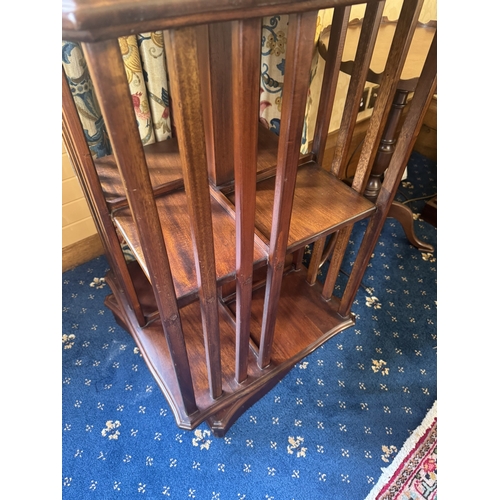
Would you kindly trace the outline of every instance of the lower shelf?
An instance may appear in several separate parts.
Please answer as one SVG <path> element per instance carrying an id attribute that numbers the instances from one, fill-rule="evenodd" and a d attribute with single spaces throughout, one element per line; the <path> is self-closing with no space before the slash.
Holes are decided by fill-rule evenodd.
<path id="1" fill-rule="evenodd" d="M 255 355 L 250 348 L 248 377 L 242 384 L 237 383 L 234 378 L 235 352 L 235 333 L 230 314 L 226 314 L 231 305 L 222 305 L 219 317 L 221 340 L 221 354 L 223 370 L 223 395 L 214 401 L 209 393 L 199 302 L 193 302 L 180 310 L 185 341 L 187 347 L 198 411 L 188 416 L 184 411 L 167 344 L 160 321 L 153 320 L 143 328 L 139 327 L 129 310 L 112 274 L 106 277 L 113 294 L 107 297 L 106 304 L 113 312 L 118 323 L 130 333 L 140 350 L 147 365 L 171 407 L 179 428 L 192 430 L 205 420 L 216 436 L 223 436 L 238 417 L 282 379 L 294 365 L 333 336 L 354 324 L 353 316 L 342 318 L 335 311 L 335 302 L 325 302 L 321 297 L 319 287 L 307 285 L 305 270 L 288 273 L 284 278 L 275 334 L 275 340 L 271 364 L 263 370 L 259 369 Z M 252 339 L 258 344 L 264 288 L 256 290 L 252 310 Z M 151 303 L 153 299 L 144 296 L 145 290 L 142 283 L 142 296 L 144 301 Z M 154 291 L 150 288 L 148 293 L 152 296 Z"/>
<path id="2" fill-rule="evenodd" d="M 179 299 L 185 300 L 192 296 L 197 294 L 198 287 L 187 196 L 184 190 L 176 190 L 166 195 L 160 196 L 156 200 L 157 209 L 169 260 L 176 294 Z M 236 228 L 233 216 L 214 199 L 210 197 L 215 259 L 215 268 L 218 284 L 233 280 L 235 275 L 236 255 Z M 113 219 L 117 228 L 127 243 L 146 275 L 149 275 L 139 236 L 139 232 L 132 213 L 128 207 L 115 212 Z M 255 269 L 266 264 L 267 254 L 261 243 L 255 241 L 253 260 Z"/>

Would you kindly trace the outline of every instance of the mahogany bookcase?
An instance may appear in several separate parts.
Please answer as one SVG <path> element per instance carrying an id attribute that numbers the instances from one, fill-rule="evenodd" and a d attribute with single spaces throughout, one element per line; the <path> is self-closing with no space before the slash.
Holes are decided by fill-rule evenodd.
<path id="1" fill-rule="evenodd" d="M 105 301 L 118 323 L 132 335 L 147 365 L 169 403 L 179 427 L 192 430 L 205 420 L 216 436 L 223 436 L 239 415 L 271 389 L 299 361 L 334 336 L 355 323 L 350 309 L 436 86 L 436 39 L 432 44 L 377 199 L 371 202 L 362 195 L 378 148 L 423 0 L 405 0 L 403 5 L 352 185 L 345 184 L 337 175 L 344 169 L 385 1 L 329 0 L 247 0 L 239 2 L 220 0 L 63 0 L 62 38 L 81 43 L 114 153 L 93 161 L 67 82 L 63 73 L 63 139 L 90 208 L 111 268 L 106 278 L 112 292 Z M 175 138 L 146 146 L 141 144 L 117 37 L 151 31 L 163 31 L 173 110 Z M 260 47 L 262 16 L 289 14 L 288 39 L 279 137 L 259 124 Z M 331 169 L 321 168 L 351 5 L 365 2 L 366 8 Z M 332 26 L 312 148 L 308 155 L 300 152 L 318 9 L 333 7 Z M 354 222 L 369 219 L 352 271 L 340 298 L 332 293 Z M 328 274 L 322 286 L 316 280 L 317 266 L 329 235 L 335 242 Z M 305 245 L 315 244 L 309 269 L 301 265 Z M 127 243 L 135 258 L 132 262 L 124 257 L 121 242 Z"/>

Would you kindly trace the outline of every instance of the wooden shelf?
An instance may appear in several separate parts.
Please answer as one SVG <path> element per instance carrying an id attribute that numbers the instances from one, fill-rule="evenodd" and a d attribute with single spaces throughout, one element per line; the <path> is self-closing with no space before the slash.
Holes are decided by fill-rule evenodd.
<path id="1" fill-rule="evenodd" d="M 273 348 L 271 358 L 274 365 L 280 365 L 297 356 L 301 356 L 314 350 L 326 340 L 338 332 L 338 327 L 346 321 L 354 325 L 353 317 L 341 318 L 336 311 L 337 300 L 334 296 L 329 302 L 321 298 L 321 287 L 318 283 L 312 286 L 306 281 L 307 271 L 303 269 L 298 271 L 292 269 L 284 277 L 279 301 Z M 260 286 L 254 292 L 252 297 L 251 320 L 251 338 L 255 347 L 259 346 L 265 298 L 265 286 Z M 234 317 L 235 311 L 235 301 L 226 304 Z"/>
<path id="2" fill-rule="evenodd" d="M 144 151 L 153 189 L 157 196 L 183 187 L 182 169 L 177 139 L 173 138 L 144 146 Z M 114 154 L 96 159 L 94 163 L 96 168 L 105 198 L 111 209 L 117 209 L 127 205 L 125 193 Z M 257 172 L 264 172 L 274 168 L 276 164 L 278 141 L 278 136 L 259 123 L 258 150 L 258 161 Z"/>
<path id="3" fill-rule="evenodd" d="M 370 216 L 375 210 L 375 205 L 366 199 L 337 178 L 327 172 L 315 162 L 311 161 L 298 167 L 288 243 L 288 252 L 293 251 L 335 231 L 349 224 Z M 275 177 L 271 176 L 257 183 L 256 206 L 256 217 L 255 226 L 262 240 L 268 246 L 270 238 L 274 197 Z M 234 210 L 234 193 L 229 193 L 226 196 Z"/>
<path id="4" fill-rule="evenodd" d="M 196 297 L 198 288 L 186 194 L 184 190 L 178 190 L 156 198 L 157 207 L 171 268 L 177 299 L 184 300 L 189 296 Z M 211 203 L 217 282 L 219 286 L 235 277 L 236 250 L 236 237 L 234 216 L 211 197 Z M 113 220 L 148 278 L 149 274 L 144 258 L 137 230 L 129 208 L 123 208 L 115 212 Z M 262 244 L 255 237 L 254 254 L 254 266 L 258 267 L 266 264 L 267 254 Z"/>
<path id="5" fill-rule="evenodd" d="M 352 316 L 341 318 L 335 311 L 334 303 L 323 301 L 316 286 L 311 287 L 306 281 L 306 271 L 302 271 L 291 272 L 284 277 L 276 329 L 276 341 L 271 364 L 262 370 L 258 367 L 255 354 L 250 350 L 248 358 L 248 378 L 241 384 L 236 383 L 234 375 L 235 345 L 235 335 L 232 321 L 224 314 L 219 315 L 221 342 L 221 361 L 223 368 L 223 395 L 215 401 L 209 396 L 199 303 L 195 302 L 181 309 L 181 316 L 190 365 L 197 368 L 193 372 L 193 382 L 197 404 L 199 411 L 189 416 L 184 413 L 171 359 L 160 320 L 152 321 L 144 328 L 137 328 L 131 315 L 125 313 L 125 301 L 111 272 L 106 278 L 113 293 L 106 298 L 106 304 L 113 312 L 118 322 L 130 332 L 140 349 L 146 363 L 172 408 L 179 428 L 192 429 L 210 417 L 212 429 L 222 435 L 227 427 L 246 407 L 243 402 L 250 404 L 253 398 L 258 398 L 281 380 L 298 361 L 316 349 L 333 336 L 354 324 Z M 252 336 L 258 341 L 264 294 L 264 287 L 255 290 L 252 308 Z M 152 287 L 143 287 L 143 303 L 154 303 Z M 229 310 L 235 306 L 229 303 Z M 228 309 L 221 303 L 220 307 Z M 140 276 L 134 273 L 135 279 Z"/>
<path id="6" fill-rule="evenodd" d="M 155 192 L 159 194 L 165 191 L 169 191 L 183 186 L 181 163 L 180 162 L 178 144 L 176 139 L 167 139 L 167 140 L 144 146 L 144 152 L 150 175 L 152 185 Z M 118 169 L 114 155 L 112 154 L 95 160 L 95 165 L 106 200 L 112 209 L 118 208 L 127 204 L 123 184 Z"/>
<path id="7" fill-rule="evenodd" d="M 314 162 L 309 162 L 299 167 L 297 177 L 288 244 L 288 252 L 292 251 L 314 241 L 319 237 L 328 235 L 346 225 L 357 221 L 371 215 L 375 209 L 374 205 L 335 177 L 331 175 Z M 187 297 L 195 298 L 198 286 L 196 276 L 186 195 L 182 188 L 156 198 L 158 210 L 169 257 L 177 296 L 179 300 L 189 301 Z M 230 209 L 232 205 L 223 206 L 216 199 L 211 198 L 217 280 L 219 285 L 229 281 L 235 277 L 236 240 L 234 214 Z M 257 186 L 254 257 L 254 269 L 258 268 L 266 264 L 272 218 L 275 176 L 259 181 Z M 144 258 L 135 224 L 129 208 L 121 208 L 114 213 L 114 222 L 147 276 L 149 274 Z M 226 197 L 233 203 L 234 196 L 230 194 Z"/>

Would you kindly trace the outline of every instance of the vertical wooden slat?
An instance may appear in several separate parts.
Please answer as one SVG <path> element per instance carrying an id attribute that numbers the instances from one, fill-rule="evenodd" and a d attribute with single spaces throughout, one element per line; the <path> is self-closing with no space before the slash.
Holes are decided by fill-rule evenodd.
<path id="1" fill-rule="evenodd" d="M 380 86 L 376 103 L 370 121 L 368 130 L 363 143 L 362 156 L 359 161 L 352 187 L 359 192 L 363 191 L 380 142 L 390 109 L 390 105 L 394 97 L 418 18 L 424 0 L 406 0 L 403 4 L 393 40 L 389 53 L 383 79 Z M 322 295 L 327 300 L 331 297 L 353 226 L 350 225 L 340 230 L 323 288 Z"/>
<path id="2" fill-rule="evenodd" d="M 66 148 L 71 159 L 78 179 L 88 202 L 91 213 L 103 245 L 107 259 L 120 287 L 127 299 L 127 304 L 131 309 L 138 324 L 144 326 L 146 321 L 130 276 L 124 256 L 113 224 L 110 218 L 105 198 L 101 189 L 98 177 L 76 108 L 65 74 L 63 69 L 62 74 L 62 95 L 63 137 Z"/>
<path id="3" fill-rule="evenodd" d="M 338 177 L 343 178 L 347 167 L 349 152 L 349 148 L 356 123 L 359 105 L 366 82 L 366 77 L 373 52 L 380 23 L 382 16 L 385 0 L 379 2 L 367 4 L 357 48 L 354 65 L 346 98 L 344 110 L 342 117 L 332 163 L 331 172 Z"/>
<path id="4" fill-rule="evenodd" d="M 225 183 L 234 180 L 233 157 L 232 95 L 231 44 L 231 22 L 222 22 L 196 27 L 203 108 L 209 177 L 211 183 L 217 186 Z"/>
<path id="5" fill-rule="evenodd" d="M 236 236 L 236 354 L 235 377 L 238 382 L 242 382 L 247 376 L 250 330 L 253 266 L 257 156 L 259 112 L 259 98 L 258 85 L 260 73 L 261 20 L 259 18 L 240 21 L 235 21 L 232 26 L 233 61 L 232 59 L 233 78 L 234 158 L 235 192 Z"/>
<path id="6" fill-rule="evenodd" d="M 176 128 L 190 220 L 199 292 L 209 385 L 211 397 L 215 399 L 222 394 L 222 386 L 219 321 L 212 219 L 204 130 L 202 112 L 202 102 L 195 27 L 188 27 L 164 32 L 166 54 L 172 94 L 172 102 L 175 112 Z"/>
<path id="7" fill-rule="evenodd" d="M 359 104 L 366 81 L 366 77 L 373 52 L 385 2 L 384 0 L 377 3 L 372 3 L 367 5 L 356 52 L 354 64 L 338 135 L 331 167 L 331 172 L 338 177 L 343 178 L 347 167 L 350 144 L 356 123 Z M 339 231 L 322 291 L 322 295 L 325 300 L 330 300 L 351 232 L 353 226 L 347 226 Z"/>
<path id="8" fill-rule="evenodd" d="M 275 189 L 265 297 L 258 363 L 262 369 L 270 363 L 271 353 L 287 245 L 301 140 L 314 44 L 314 38 L 317 15 L 316 11 L 307 13 L 290 15 L 289 23 L 287 55 L 283 94 L 281 121 L 281 131 L 279 139 Z"/>
<path id="9" fill-rule="evenodd" d="M 340 71 L 340 67 L 347 31 L 351 6 L 339 7 L 334 9 L 327 55 L 318 106 L 319 113 L 317 119 L 314 134 L 312 150 L 318 164 L 321 165 L 323 161 L 335 95 Z"/>
<path id="10" fill-rule="evenodd" d="M 396 187 L 406 166 L 419 133 L 426 112 L 436 90 L 437 56 L 437 34 L 435 34 L 421 75 L 416 89 L 405 121 L 402 127 L 395 150 L 390 162 L 376 203 L 378 210 L 370 221 L 363 239 L 355 262 L 340 304 L 339 312 L 344 315 L 350 310 L 364 273 L 385 221 L 396 192 Z"/>
<path id="11" fill-rule="evenodd" d="M 323 286 L 321 294 L 325 300 L 330 300 L 332 295 L 335 284 L 340 271 L 340 269 L 352 230 L 352 225 L 349 225 L 339 230 L 337 238 L 334 245 L 327 274 Z"/>
<path id="12" fill-rule="evenodd" d="M 322 237 L 315 241 L 308 268 L 307 281 L 310 285 L 314 285 L 316 282 L 318 274 L 322 256 L 326 241 L 326 237 Z"/>
<path id="13" fill-rule="evenodd" d="M 299 271 L 302 267 L 303 263 L 303 259 L 305 251 L 305 247 L 301 247 L 292 254 L 293 258 L 292 261 L 295 271 Z"/>
<path id="14" fill-rule="evenodd" d="M 170 267 L 140 136 L 138 130 L 120 49 L 116 39 L 83 45 L 83 49 L 100 103 L 114 153 L 121 176 L 124 182 L 127 199 L 136 225 L 144 256 L 151 280 L 163 328 L 172 359 L 186 413 L 191 414 L 197 411 L 191 374 Z"/>
<path id="15" fill-rule="evenodd" d="M 378 151 L 378 147 L 382 139 L 384 130 L 391 108 L 405 62 L 422 7 L 424 0 L 405 0 L 403 4 L 396 28 L 384 72 L 384 76 L 377 94 L 377 98 L 364 140 L 352 187 L 359 192 L 364 192 L 369 174 Z"/>

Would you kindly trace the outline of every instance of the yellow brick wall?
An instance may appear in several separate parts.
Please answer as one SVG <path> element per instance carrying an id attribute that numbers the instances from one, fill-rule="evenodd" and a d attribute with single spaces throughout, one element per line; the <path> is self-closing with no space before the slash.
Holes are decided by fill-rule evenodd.
<path id="1" fill-rule="evenodd" d="M 63 145 L 62 148 L 62 249 L 97 233 L 93 220 L 78 180 L 74 173 L 70 160 Z"/>

